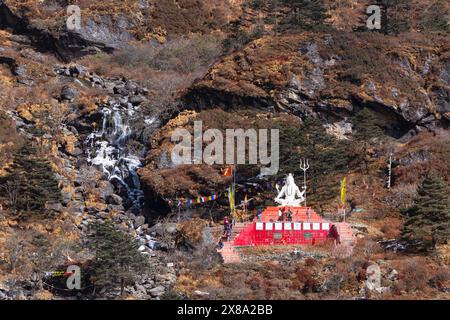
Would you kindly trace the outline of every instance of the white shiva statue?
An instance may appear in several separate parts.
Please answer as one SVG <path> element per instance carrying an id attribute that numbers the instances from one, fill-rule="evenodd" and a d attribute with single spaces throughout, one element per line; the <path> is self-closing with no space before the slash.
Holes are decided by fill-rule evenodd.
<path id="1" fill-rule="evenodd" d="M 282 188 L 278 195 L 274 201 L 282 206 L 298 206 L 305 201 L 305 197 L 304 197 L 306 190 L 305 186 L 301 192 L 299 188 L 295 183 L 293 175 L 289 173 L 286 180 L 286 184 Z"/>

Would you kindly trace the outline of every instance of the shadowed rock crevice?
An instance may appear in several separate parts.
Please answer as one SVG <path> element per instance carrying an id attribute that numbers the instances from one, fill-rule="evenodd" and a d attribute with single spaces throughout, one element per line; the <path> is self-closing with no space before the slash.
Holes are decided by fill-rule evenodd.
<path id="1" fill-rule="evenodd" d="M 0 29 L 11 29 L 15 34 L 22 35 L 26 35 L 30 39 L 33 46 L 38 50 L 42 52 L 50 52 L 54 54 L 63 61 L 68 62 L 76 58 L 102 51 L 110 53 L 115 49 L 103 43 L 86 39 L 82 34 L 68 31 L 65 26 L 58 30 L 46 30 L 35 27 L 27 18 L 18 15 L 11 11 L 9 7 L 4 3 L 0 2 Z"/>

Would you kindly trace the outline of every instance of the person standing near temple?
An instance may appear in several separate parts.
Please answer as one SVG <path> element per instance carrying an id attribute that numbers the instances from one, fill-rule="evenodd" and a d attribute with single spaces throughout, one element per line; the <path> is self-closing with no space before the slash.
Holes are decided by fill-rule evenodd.
<path id="1" fill-rule="evenodd" d="M 261 208 L 258 208 L 256 214 L 257 220 L 258 222 L 262 222 L 261 216 L 262 214 L 262 212 Z"/>
<path id="2" fill-rule="evenodd" d="M 229 222 L 227 226 L 227 241 L 230 241 L 232 236 L 232 228 L 233 226 L 232 222 Z"/>
<path id="3" fill-rule="evenodd" d="M 290 208 L 289 207 L 287 214 L 287 220 L 288 222 L 292 222 L 292 212 Z"/>
<path id="4" fill-rule="evenodd" d="M 233 217 L 231 217 L 231 220 L 228 225 L 228 240 L 227 238 L 228 242 L 230 240 L 232 235 L 232 231 L 233 227 L 236 222 L 236 219 Z"/>
<path id="5" fill-rule="evenodd" d="M 228 238 L 229 224 L 228 216 L 225 216 L 224 219 L 224 230 L 223 234 L 225 238 Z"/>
<path id="6" fill-rule="evenodd" d="M 281 208 L 279 208 L 278 211 L 278 220 L 280 223 L 283 219 L 283 212 Z"/>
<path id="7" fill-rule="evenodd" d="M 328 236 L 328 237 L 333 239 L 334 245 L 336 247 L 338 243 L 339 244 L 341 243 L 340 240 L 340 236 L 337 228 L 336 225 L 333 224 L 330 229 Z"/>

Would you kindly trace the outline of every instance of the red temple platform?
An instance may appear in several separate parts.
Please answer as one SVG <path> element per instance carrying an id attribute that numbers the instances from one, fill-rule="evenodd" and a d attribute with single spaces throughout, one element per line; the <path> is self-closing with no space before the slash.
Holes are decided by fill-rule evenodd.
<path id="1" fill-rule="evenodd" d="M 311 208 L 303 207 L 284 207 L 285 217 L 289 209 L 292 213 L 292 217 L 291 221 L 287 221 L 287 217 L 284 221 L 279 221 L 279 216 L 278 211 L 281 207 L 269 207 L 260 215 L 260 221 L 256 218 L 250 223 L 244 226 L 232 241 L 232 246 L 249 246 L 272 245 L 307 244 L 316 244 L 325 242 L 332 224 L 321 217 Z"/>

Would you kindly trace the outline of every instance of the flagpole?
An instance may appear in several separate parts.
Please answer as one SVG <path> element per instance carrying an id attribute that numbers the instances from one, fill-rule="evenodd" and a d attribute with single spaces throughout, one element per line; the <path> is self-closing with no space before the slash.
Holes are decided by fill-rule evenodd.
<path id="1" fill-rule="evenodd" d="M 236 213 L 235 204 L 236 206 L 236 192 L 235 188 L 236 178 L 236 165 L 234 165 L 233 170 L 233 186 L 232 184 L 233 200 L 234 205 L 233 208 L 233 219 L 235 219 Z"/>
<path id="2" fill-rule="evenodd" d="M 345 176 L 341 184 L 341 198 L 343 213 L 343 221 L 345 224 L 346 218 L 346 189 L 347 179 Z"/>
<path id="3" fill-rule="evenodd" d="M 213 219 L 212 214 L 212 210 L 214 207 L 216 201 L 213 201 L 213 203 L 210 209 L 209 213 L 211 221 L 214 222 Z"/>

